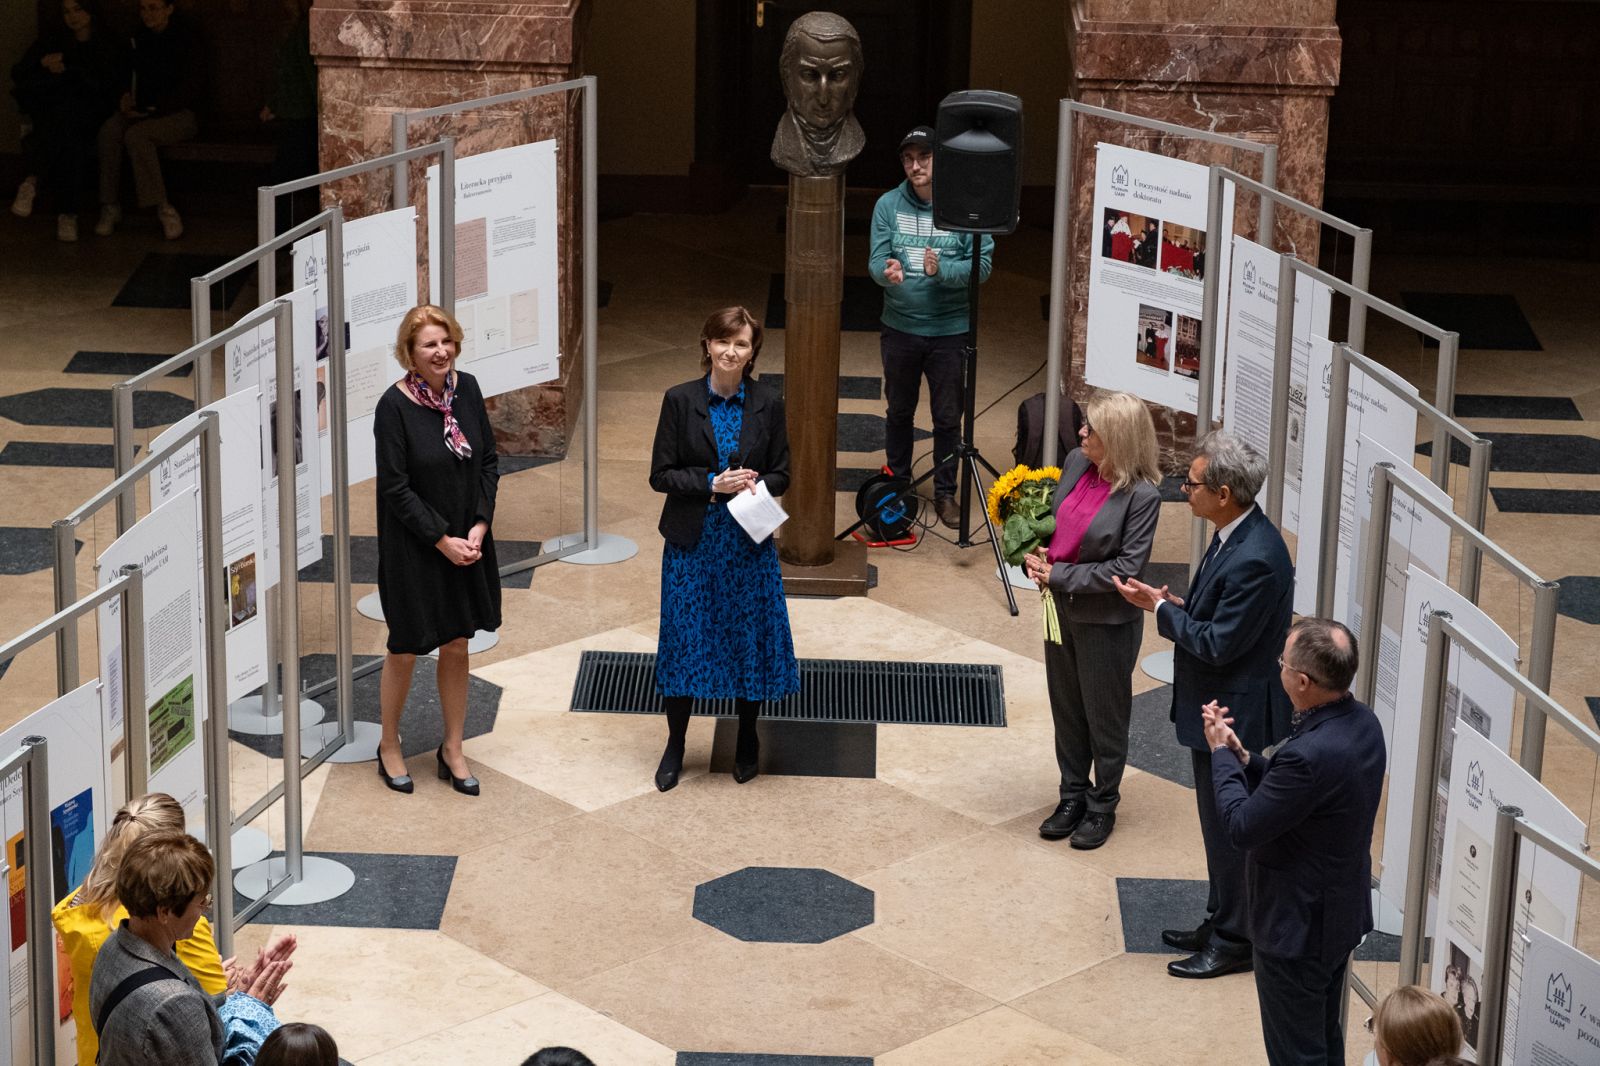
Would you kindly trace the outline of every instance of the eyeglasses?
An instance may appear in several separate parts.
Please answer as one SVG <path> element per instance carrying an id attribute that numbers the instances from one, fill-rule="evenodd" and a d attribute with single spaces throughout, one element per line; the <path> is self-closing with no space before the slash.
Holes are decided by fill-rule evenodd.
<path id="1" fill-rule="evenodd" d="M 1320 681 L 1317 677 L 1302 669 L 1287 664 L 1281 655 L 1277 658 L 1277 663 L 1281 669 L 1287 670 L 1301 674 L 1314 684 L 1320 687 L 1327 687 L 1324 682 Z"/>
<path id="2" fill-rule="evenodd" d="M 1185 492 L 1192 492 L 1199 488 L 1205 487 L 1204 481 L 1192 481 L 1187 478 L 1180 483 L 1180 489 Z"/>
<path id="3" fill-rule="evenodd" d="M 1091 423 L 1086 418 L 1082 424 L 1082 432 L 1084 436 L 1095 435 L 1095 430 Z"/>
<path id="4" fill-rule="evenodd" d="M 204 897 L 202 903 L 202 909 L 210 909 L 214 904 L 214 898 L 213 894 L 208 892 Z"/>

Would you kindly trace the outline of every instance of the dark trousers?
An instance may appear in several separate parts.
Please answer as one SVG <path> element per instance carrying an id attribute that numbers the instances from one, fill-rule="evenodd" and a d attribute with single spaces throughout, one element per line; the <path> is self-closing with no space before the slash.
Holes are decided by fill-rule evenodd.
<path id="1" fill-rule="evenodd" d="M 1265 1044 L 1270 1066 L 1344 1066 L 1344 1031 L 1340 1022 L 1341 1002 L 1346 993 L 1344 978 L 1348 955 L 1331 966 L 1313 958 L 1279 958 L 1254 951 L 1253 964 Z"/>
<path id="2" fill-rule="evenodd" d="M 1088 811 L 1114 812 L 1120 799 L 1120 785 L 1127 759 L 1132 696 L 1130 679 L 1142 638 L 1143 616 L 1125 623 L 1095 624 L 1076 622 L 1069 617 L 1066 597 L 1057 595 L 1057 607 L 1061 622 L 1062 644 L 1044 643 L 1046 676 L 1054 727 L 1056 756 L 1060 772 L 1060 800 L 1085 799 Z"/>
<path id="3" fill-rule="evenodd" d="M 1245 855 L 1230 843 L 1220 820 L 1213 785 L 1210 750 L 1191 750 L 1199 819 L 1207 859 L 1209 887 L 1208 910 L 1213 933 L 1225 941 L 1244 944 L 1249 939 L 1245 879 Z"/>
<path id="4" fill-rule="evenodd" d="M 27 172 L 40 178 L 41 190 L 52 194 L 55 213 L 75 215 L 94 204 L 95 158 L 96 137 L 101 115 L 82 106 L 62 105 L 35 117 L 35 128 L 22 142 Z"/>
<path id="5" fill-rule="evenodd" d="M 896 476 L 911 477 L 913 453 L 913 423 L 920 396 L 921 377 L 927 377 L 933 425 L 934 459 L 935 463 L 953 454 L 960 444 L 963 388 L 962 365 L 967 334 L 927 337 L 906 333 L 884 325 L 880 337 L 886 402 L 885 445 L 887 465 Z M 938 468 L 933 480 L 935 497 L 955 496 L 959 462 L 950 462 Z"/>

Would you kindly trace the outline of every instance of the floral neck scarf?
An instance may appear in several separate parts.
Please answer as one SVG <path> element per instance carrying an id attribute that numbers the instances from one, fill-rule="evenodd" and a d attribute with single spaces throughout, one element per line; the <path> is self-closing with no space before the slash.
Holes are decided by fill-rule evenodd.
<path id="1" fill-rule="evenodd" d="M 452 369 L 447 376 L 442 400 L 435 397 L 422 375 L 413 370 L 402 380 L 402 387 L 421 405 L 440 412 L 443 416 L 445 444 L 460 459 L 471 458 L 472 448 L 464 433 L 453 414 L 452 407 L 456 391 L 457 375 Z"/>

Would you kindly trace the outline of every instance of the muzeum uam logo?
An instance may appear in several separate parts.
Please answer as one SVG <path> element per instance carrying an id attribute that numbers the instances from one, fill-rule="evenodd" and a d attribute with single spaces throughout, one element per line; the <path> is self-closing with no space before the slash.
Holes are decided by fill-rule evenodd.
<path id="1" fill-rule="evenodd" d="M 1113 169 L 1111 175 L 1111 185 L 1114 191 L 1126 192 L 1130 185 L 1130 177 L 1128 169 L 1125 165 L 1117 164 Z"/>
<path id="2" fill-rule="evenodd" d="M 1244 266 L 1242 274 L 1242 285 L 1244 293 L 1251 296 L 1255 293 L 1257 280 L 1257 267 L 1253 260 L 1247 260 Z"/>

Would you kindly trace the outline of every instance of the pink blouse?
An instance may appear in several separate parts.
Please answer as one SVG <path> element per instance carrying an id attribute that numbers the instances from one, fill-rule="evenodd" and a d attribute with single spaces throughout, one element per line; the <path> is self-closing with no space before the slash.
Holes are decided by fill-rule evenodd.
<path id="1" fill-rule="evenodd" d="M 1097 469 L 1091 466 L 1065 496 L 1058 511 L 1056 528 L 1047 551 L 1047 560 L 1052 564 L 1061 562 L 1076 563 L 1083 538 L 1090 523 L 1108 498 L 1112 487 L 1110 483 L 1099 476 Z"/>

